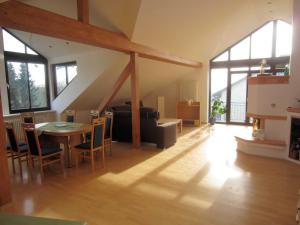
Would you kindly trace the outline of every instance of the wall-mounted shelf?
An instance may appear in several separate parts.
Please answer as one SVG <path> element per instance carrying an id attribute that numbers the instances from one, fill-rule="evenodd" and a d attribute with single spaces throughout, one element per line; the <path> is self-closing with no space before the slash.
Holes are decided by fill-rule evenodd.
<path id="1" fill-rule="evenodd" d="M 256 85 L 273 84 L 288 84 L 289 82 L 289 77 L 291 76 L 276 76 L 273 75 L 269 76 L 265 76 L 249 77 L 248 80 L 248 85 Z"/>
<path id="2" fill-rule="evenodd" d="M 288 107 L 287 110 L 287 112 L 298 113 L 300 113 L 300 108 Z"/>
<path id="3" fill-rule="evenodd" d="M 273 115 L 265 115 L 250 113 L 248 112 L 246 113 L 247 117 L 258 118 L 258 119 L 273 120 L 287 120 L 287 116 Z"/>

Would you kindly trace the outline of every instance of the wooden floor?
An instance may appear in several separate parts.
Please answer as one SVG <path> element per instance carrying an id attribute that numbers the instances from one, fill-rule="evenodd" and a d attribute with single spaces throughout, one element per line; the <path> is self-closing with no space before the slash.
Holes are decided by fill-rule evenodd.
<path id="1" fill-rule="evenodd" d="M 300 187 L 300 166 L 287 161 L 250 156 L 236 152 L 236 143 L 233 136 L 248 128 L 240 126 L 217 125 L 212 128 L 185 128 L 176 145 L 163 151 L 158 150 L 151 146 L 143 146 L 143 150 L 133 150 L 129 144 L 113 144 L 113 156 L 108 157 L 106 170 L 101 169 L 100 160 L 97 171 L 93 174 L 90 169 L 90 165 L 86 163 L 77 170 L 73 168 L 67 170 L 65 176 L 61 175 L 58 168 L 51 167 L 47 170 L 45 179 L 42 183 L 37 175 L 33 182 L 25 178 L 22 183 L 18 176 L 12 178 L 13 198 L 13 203 L 0 208 L 0 211 L 29 215 L 87 221 L 89 225 L 125 224 L 140 225 L 203 225 L 295 225 L 295 209 L 297 201 L 297 192 Z"/>

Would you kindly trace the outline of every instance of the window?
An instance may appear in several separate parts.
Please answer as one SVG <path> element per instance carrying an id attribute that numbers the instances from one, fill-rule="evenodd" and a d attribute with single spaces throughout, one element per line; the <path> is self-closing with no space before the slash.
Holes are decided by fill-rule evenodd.
<path id="1" fill-rule="evenodd" d="M 76 62 L 67 62 L 69 63 L 55 64 L 53 65 L 54 79 L 54 92 L 55 96 L 58 96 L 70 83 L 76 76 L 77 74 L 77 67 Z"/>
<path id="2" fill-rule="evenodd" d="M 268 23 L 258 30 L 251 35 L 251 59 L 262 58 L 269 58 L 272 56 L 272 52 L 273 32 L 273 26 L 274 22 L 273 21 Z"/>
<path id="3" fill-rule="evenodd" d="M 6 74 L 7 86 L 9 101 L 9 107 L 10 113 L 15 113 L 27 111 L 33 111 L 46 110 L 50 108 L 47 68 L 48 63 L 46 58 L 39 54 L 6 30 L 3 29 L 4 59 L 5 57 Z"/>
<path id="4" fill-rule="evenodd" d="M 249 59 L 250 45 L 250 38 L 248 37 L 240 42 L 230 49 L 230 59 L 233 60 Z"/>
<path id="5" fill-rule="evenodd" d="M 213 62 L 228 61 L 229 55 L 227 50 L 226 52 L 225 52 L 214 59 Z"/>
<path id="6" fill-rule="evenodd" d="M 210 62 L 210 99 L 209 103 L 210 107 L 216 98 L 222 100 L 226 107 L 226 114 L 215 119 L 219 122 L 234 123 L 247 123 L 250 121 L 246 118 L 247 98 L 247 76 L 256 75 L 260 72 L 260 66 L 262 59 L 266 59 L 267 64 L 264 68 L 266 73 L 271 73 L 274 75 L 280 76 L 287 75 L 290 58 L 292 42 L 292 26 L 284 21 L 278 20 L 268 22 L 247 36 L 240 40 L 235 44 L 226 49 L 220 54 L 214 57 Z"/>

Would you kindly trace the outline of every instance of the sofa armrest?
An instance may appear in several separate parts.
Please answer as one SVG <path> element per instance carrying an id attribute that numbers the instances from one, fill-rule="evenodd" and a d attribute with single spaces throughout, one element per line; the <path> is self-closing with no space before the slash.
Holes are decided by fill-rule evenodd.
<path id="1" fill-rule="evenodd" d="M 168 123 L 160 124 L 157 126 L 157 139 L 156 143 L 158 148 L 167 148 L 175 144 L 177 140 L 177 124 L 172 122 Z"/>

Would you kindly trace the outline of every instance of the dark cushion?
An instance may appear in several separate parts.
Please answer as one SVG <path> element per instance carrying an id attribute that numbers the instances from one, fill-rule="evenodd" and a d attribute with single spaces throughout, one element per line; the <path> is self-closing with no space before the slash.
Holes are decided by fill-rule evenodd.
<path id="1" fill-rule="evenodd" d="M 19 148 L 20 152 L 23 153 L 24 153 L 28 151 L 28 145 L 24 144 L 25 145 L 20 145 Z"/>
<path id="2" fill-rule="evenodd" d="M 67 115 L 66 120 L 68 122 L 74 122 L 75 120 L 74 116 L 72 115 Z"/>
<path id="3" fill-rule="evenodd" d="M 24 142 L 18 142 L 19 147 L 20 146 L 25 145 L 28 145 Z"/>
<path id="4" fill-rule="evenodd" d="M 91 149 L 91 143 L 89 142 L 85 142 L 87 143 L 82 143 L 76 146 L 75 147 L 75 148 L 84 149 Z"/>
<path id="5" fill-rule="evenodd" d="M 117 111 L 131 111 L 131 106 L 129 105 L 120 105 L 116 106 L 113 106 L 112 109 L 114 112 Z"/>
<path id="6" fill-rule="evenodd" d="M 28 147 L 26 143 L 24 142 L 18 142 L 18 145 L 21 152 L 22 152 L 21 147 L 25 146 L 27 152 L 28 148 Z M 11 150 L 11 148 L 10 144 L 7 144 L 6 149 L 7 150 Z"/>
<path id="7" fill-rule="evenodd" d="M 39 155 L 38 146 L 38 144 L 36 140 L 34 131 L 30 130 L 26 130 L 25 133 L 26 136 L 28 141 L 29 149 L 32 155 Z"/>
<path id="8" fill-rule="evenodd" d="M 85 134 L 86 141 L 90 141 L 91 139 L 91 132 L 89 132 Z"/>
<path id="9" fill-rule="evenodd" d="M 112 120 L 111 122 L 111 118 L 107 117 L 106 119 L 105 132 L 105 137 L 104 138 L 106 139 L 111 138 L 110 134 L 111 124 Z"/>
<path id="10" fill-rule="evenodd" d="M 33 118 L 31 117 L 24 117 L 24 123 L 33 123 Z"/>
<path id="11" fill-rule="evenodd" d="M 63 150 L 57 147 L 43 147 L 42 149 L 41 147 L 42 155 L 43 156 L 44 156 L 48 155 L 62 151 Z"/>

